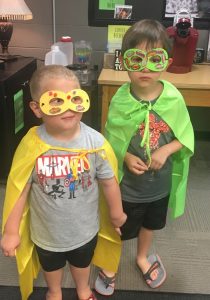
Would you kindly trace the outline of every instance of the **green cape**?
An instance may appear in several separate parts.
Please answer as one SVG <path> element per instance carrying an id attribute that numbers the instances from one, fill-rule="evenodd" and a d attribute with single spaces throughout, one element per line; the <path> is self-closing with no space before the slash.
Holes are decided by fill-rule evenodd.
<path id="1" fill-rule="evenodd" d="M 164 87 L 163 91 L 153 106 L 137 101 L 130 93 L 130 83 L 127 83 L 120 87 L 112 99 L 110 104 L 107 122 L 105 128 L 105 135 L 112 147 L 118 160 L 118 167 L 119 181 L 121 181 L 123 176 L 123 165 L 124 157 L 133 134 L 137 131 L 140 123 L 145 122 L 148 129 L 144 137 L 146 146 L 148 146 L 149 133 L 148 122 L 149 111 L 152 109 L 154 111 L 169 125 L 174 134 L 176 139 L 184 146 L 181 150 L 173 154 L 172 187 L 170 197 L 169 205 L 172 209 L 172 217 L 179 217 L 184 211 L 186 190 L 189 165 L 189 159 L 194 150 L 194 135 L 192 126 L 185 102 L 181 94 L 173 85 L 166 81 L 162 80 Z"/>

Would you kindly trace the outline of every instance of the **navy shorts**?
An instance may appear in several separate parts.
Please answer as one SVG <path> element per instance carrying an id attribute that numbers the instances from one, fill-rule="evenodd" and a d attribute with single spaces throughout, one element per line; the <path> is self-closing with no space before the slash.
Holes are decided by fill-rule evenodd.
<path id="1" fill-rule="evenodd" d="M 44 271 L 49 272 L 55 271 L 62 268 L 66 265 L 66 261 L 68 261 L 70 265 L 80 268 L 85 268 L 89 266 L 91 262 L 97 242 L 97 234 L 93 239 L 86 244 L 76 249 L 70 251 L 64 252 L 54 252 L 46 250 L 45 250 L 35 245 L 41 266 Z"/>
<path id="2" fill-rule="evenodd" d="M 124 211 L 127 215 L 127 219 L 125 223 L 121 228 L 121 239 L 124 240 L 132 239 L 137 237 L 142 226 L 143 227 L 152 230 L 158 230 L 164 228 L 166 223 L 167 212 L 168 208 L 169 196 L 153 202 L 147 203 L 134 203 L 123 201 L 123 207 Z"/>

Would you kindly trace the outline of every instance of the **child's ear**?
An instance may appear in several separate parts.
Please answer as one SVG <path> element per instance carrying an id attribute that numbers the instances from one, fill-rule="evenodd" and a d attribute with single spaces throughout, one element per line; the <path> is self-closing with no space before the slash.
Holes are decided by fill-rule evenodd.
<path id="1" fill-rule="evenodd" d="M 38 102 L 32 100 L 32 101 L 29 102 L 29 105 L 31 109 L 37 118 L 42 118 L 42 113 L 40 109 L 39 104 Z"/>
<path id="2" fill-rule="evenodd" d="M 169 58 L 168 60 L 168 64 L 167 69 L 173 62 L 173 58 Z"/>

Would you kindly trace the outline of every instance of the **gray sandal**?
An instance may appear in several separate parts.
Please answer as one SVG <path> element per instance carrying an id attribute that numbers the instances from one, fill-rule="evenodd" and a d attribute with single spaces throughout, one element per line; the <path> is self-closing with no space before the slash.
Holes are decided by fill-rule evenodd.
<path id="1" fill-rule="evenodd" d="M 161 286 L 165 280 L 166 278 L 166 271 L 160 258 L 157 254 L 153 254 L 148 257 L 148 261 L 150 262 L 151 266 L 148 271 L 144 274 L 143 275 L 145 281 L 150 288 L 157 288 Z M 158 272 L 157 278 L 154 280 L 152 280 L 151 275 L 151 273 L 155 270 L 159 271 Z"/>
<path id="2" fill-rule="evenodd" d="M 95 282 L 95 288 L 96 292 L 102 295 L 106 296 L 110 296 L 114 293 L 115 285 L 114 287 L 115 280 L 115 276 L 111 277 L 109 277 L 101 270 L 100 270 L 97 278 Z"/>

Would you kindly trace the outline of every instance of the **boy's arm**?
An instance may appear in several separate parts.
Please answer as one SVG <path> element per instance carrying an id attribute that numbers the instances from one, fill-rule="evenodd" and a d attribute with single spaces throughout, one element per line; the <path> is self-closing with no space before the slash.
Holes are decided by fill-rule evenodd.
<path id="1" fill-rule="evenodd" d="M 184 146 L 176 139 L 173 140 L 173 141 L 168 144 L 164 145 L 165 148 L 168 152 L 168 156 L 169 156 L 178 151 L 182 149 L 181 148 Z"/>
<path id="2" fill-rule="evenodd" d="M 121 196 L 121 194 L 119 186 L 115 177 L 108 179 L 100 179 L 99 181 L 102 187 L 104 195 L 108 205 L 110 218 L 113 225 L 113 226 L 117 228 L 122 226 L 125 222 L 127 218 L 126 214 L 123 211 Z"/>
<path id="3" fill-rule="evenodd" d="M 152 160 L 150 167 L 150 169 L 157 170 L 161 168 L 164 164 L 169 156 L 170 156 L 174 153 L 180 150 L 183 146 L 177 139 L 176 139 L 171 142 L 167 144 L 166 144 L 153 152 L 151 156 Z"/>
<path id="4" fill-rule="evenodd" d="M 0 245 L 5 256 L 15 256 L 15 251 L 18 246 L 19 246 L 20 242 L 19 228 L 24 209 L 27 199 L 31 184 L 26 184 L 26 185 L 21 194 L 10 214 L 7 220 L 5 225 L 3 234 Z"/>

